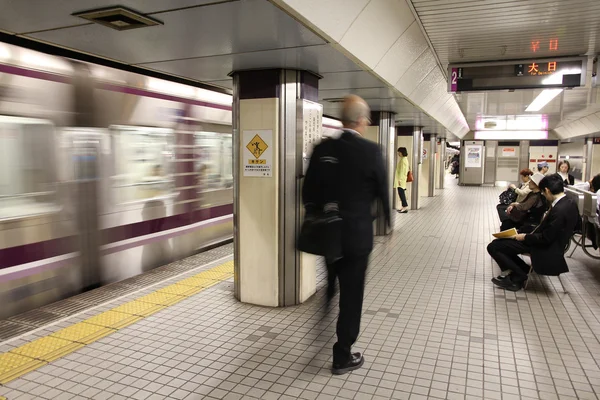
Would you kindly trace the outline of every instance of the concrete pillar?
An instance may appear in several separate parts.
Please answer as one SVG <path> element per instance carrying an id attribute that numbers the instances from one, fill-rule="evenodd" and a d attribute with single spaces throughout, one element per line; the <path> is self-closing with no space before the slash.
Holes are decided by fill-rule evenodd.
<path id="1" fill-rule="evenodd" d="M 428 192 L 428 197 L 435 197 L 435 173 L 436 159 L 435 155 L 436 153 L 437 135 L 432 134 L 430 138 L 429 159 L 429 169 Z"/>
<path id="2" fill-rule="evenodd" d="M 376 141 L 380 147 L 386 172 L 386 177 L 389 189 L 389 204 L 392 205 L 395 194 L 393 189 L 396 161 L 396 155 L 395 142 L 396 137 L 394 113 L 383 111 L 371 112 L 372 125 L 369 131 L 371 134 L 376 132 L 376 136 L 371 135 L 370 139 Z M 389 234 L 392 229 L 387 226 L 382 208 L 382 204 L 378 201 L 376 217 L 374 228 L 375 235 L 382 236 Z M 391 217 L 395 218 L 394 212 Z M 376 126 L 377 130 L 372 129 Z"/>
<path id="3" fill-rule="evenodd" d="M 315 257 L 295 250 L 302 217 L 301 187 L 303 174 L 313 146 L 322 137 L 322 107 L 318 102 L 318 77 L 306 71 L 271 69 L 234 72 L 233 138 L 234 158 L 234 255 L 235 263 L 234 284 L 235 296 L 242 302 L 266 306 L 288 306 L 302 303 L 316 292 Z"/>
<path id="4" fill-rule="evenodd" d="M 439 156 L 438 160 L 440 164 L 438 169 L 439 173 L 438 189 L 444 189 L 444 182 L 446 174 L 445 164 L 446 158 L 446 138 L 440 138 L 440 145 L 438 150 Z"/>
<path id="5" fill-rule="evenodd" d="M 411 168 L 413 175 L 414 180 L 411 185 L 412 189 L 411 194 L 411 201 L 410 206 L 412 210 L 417 210 L 419 201 L 419 184 L 420 166 L 422 162 L 422 155 L 423 135 L 421 127 L 414 127 L 413 132 L 412 160 L 412 164 Z"/>
<path id="6" fill-rule="evenodd" d="M 590 180 L 592 176 L 592 170 L 593 148 L 593 143 L 594 139 L 592 138 L 587 138 L 586 141 L 586 149 L 585 170 L 585 174 L 584 179 L 586 182 Z"/>

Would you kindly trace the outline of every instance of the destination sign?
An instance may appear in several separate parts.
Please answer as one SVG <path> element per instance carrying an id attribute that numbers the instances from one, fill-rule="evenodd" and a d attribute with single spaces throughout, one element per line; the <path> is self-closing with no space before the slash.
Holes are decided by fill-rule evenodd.
<path id="1" fill-rule="evenodd" d="M 537 59 L 532 60 L 475 63 L 463 64 L 451 64 L 448 68 L 448 91 L 452 93 L 461 92 L 493 90 L 506 90 L 577 87 L 585 85 L 586 67 L 587 59 L 580 57 L 571 57 L 569 58 Z"/>

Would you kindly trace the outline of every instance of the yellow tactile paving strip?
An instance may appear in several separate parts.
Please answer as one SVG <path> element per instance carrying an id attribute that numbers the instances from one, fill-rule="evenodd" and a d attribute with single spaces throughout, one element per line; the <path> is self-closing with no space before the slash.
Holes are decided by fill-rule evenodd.
<path id="1" fill-rule="evenodd" d="M 5 384 L 48 363 L 73 352 L 116 331 L 132 324 L 169 306 L 174 304 L 233 276 L 233 260 L 211 269 L 204 271 L 134 300 L 128 302 L 83 321 L 62 329 L 47 336 L 40 338 L 0 355 L 0 384 Z M 6 400 L 1 395 L 0 400 Z"/>

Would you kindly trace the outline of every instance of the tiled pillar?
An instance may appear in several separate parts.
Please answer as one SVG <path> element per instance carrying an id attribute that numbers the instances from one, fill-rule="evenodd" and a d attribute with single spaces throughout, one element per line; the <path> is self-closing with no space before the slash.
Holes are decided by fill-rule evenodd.
<path id="1" fill-rule="evenodd" d="M 436 152 L 437 136 L 433 134 L 430 137 L 429 160 L 428 158 L 429 164 L 429 169 L 428 192 L 428 197 L 434 197 L 435 193 L 435 167 L 436 159 L 435 154 Z"/>
<path id="2" fill-rule="evenodd" d="M 271 69 L 234 72 L 233 130 L 234 134 L 234 221 L 235 295 L 242 302 L 266 306 L 288 306 L 302 303 L 316 292 L 315 257 L 296 250 L 297 237 L 302 219 L 301 184 L 313 142 L 320 139 L 322 134 L 322 106 L 316 102 L 318 98 L 318 77 L 306 71 Z"/>
<path id="3" fill-rule="evenodd" d="M 439 166 L 438 170 L 439 172 L 438 189 L 444 189 L 444 183 L 446 172 L 445 165 L 446 159 L 446 138 L 440 138 L 440 142 L 438 152 L 439 152 L 438 163 L 439 161 Z"/>
<path id="4" fill-rule="evenodd" d="M 410 206 L 412 210 L 418 210 L 419 192 L 419 186 L 420 168 L 422 161 L 423 131 L 421 127 L 413 127 L 413 133 L 412 160 L 412 164 L 411 168 L 413 175 L 414 180 L 411 186 L 412 186 L 411 199 Z"/>
<path id="5" fill-rule="evenodd" d="M 383 111 L 371 112 L 372 125 L 370 128 L 375 132 L 374 128 L 376 128 L 376 135 L 367 138 L 377 142 L 380 148 L 386 172 L 386 179 L 389 189 L 389 204 L 393 205 L 394 193 L 393 187 L 396 163 L 396 150 L 395 145 L 396 139 L 395 122 L 394 113 Z M 376 236 L 384 236 L 389 234 L 393 230 L 387 226 L 385 219 L 385 215 L 382 209 L 382 203 L 377 201 L 377 208 L 376 219 L 374 225 L 374 231 Z M 392 213 L 391 218 L 395 218 L 395 213 Z"/>

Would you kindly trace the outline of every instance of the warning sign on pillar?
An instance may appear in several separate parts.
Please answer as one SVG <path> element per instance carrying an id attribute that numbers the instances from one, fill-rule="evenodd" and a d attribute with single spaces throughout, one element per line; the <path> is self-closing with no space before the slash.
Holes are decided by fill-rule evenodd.
<path id="1" fill-rule="evenodd" d="M 242 152 L 242 156 L 244 168 L 243 176 L 254 177 L 272 177 L 272 173 L 273 135 L 272 130 L 254 130 L 250 131 L 243 131 L 242 140 L 242 145 L 245 146 Z"/>

